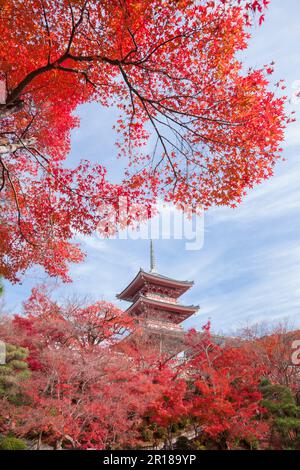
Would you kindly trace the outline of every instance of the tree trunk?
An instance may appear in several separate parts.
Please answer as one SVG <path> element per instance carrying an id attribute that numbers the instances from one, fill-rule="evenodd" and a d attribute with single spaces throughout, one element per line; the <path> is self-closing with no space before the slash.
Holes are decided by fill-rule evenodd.
<path id="1" fill-rule="evenodd" d="M 23 108 L 24 104 L 25 103 L 21 100 L 17 100 L 17 101 L 11 104 L 8 104 L 4 103 L 0 104 L 0 119 L 4 119 L 18 112 Z"/>
<path id="2" fill-rule="evenodd" d="M 14 142 L 12 143 L 8 142 L 4 142 L 0 137 L 0 155 L 1 155 L 14 152 L 18 149 L 24 148 L 28 148 L 32 147 L 35 143 L 35 139 L 25 139 L 19 142 Z"/>
<path id="3" fill-rule="evenodd" d="M 59 440 L 55 442 L 54 450 L 62 450 L 62 439 L 59 439 Z"/>
<path id="4" fill-rule="evenodd" d="M 40 450 L 41 445 L 42 441 L 42 432 L 40 432 L 37 443 L 37 450 Z"/>

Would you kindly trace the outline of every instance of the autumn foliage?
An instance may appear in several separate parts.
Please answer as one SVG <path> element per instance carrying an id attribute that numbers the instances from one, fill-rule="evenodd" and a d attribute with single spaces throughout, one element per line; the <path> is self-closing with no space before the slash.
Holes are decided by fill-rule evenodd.
<path id="1" fill-rule="evenodd" d="M 113 305 L 103 302 L 85 307 L 73 303 L 60 307 L 48 297 L 43 290 L 35 290 L 25 307 L 26 317 L 14 317 L 12 322 L 4 323 L 1 337 L 7 340 L 13 337 L 28 349 L 28 364 L 31 371 L 31 379 L 21 387 L 25 401 L 17 406 L 11 402 L 9 394 L 4 399 L 0 409 L 6 408 L 7 413 L 1 416 L 3 429 L 8 427 L 20 436 L 27 436 L 33 439 L 44 440 L 58 449 L 62 444 L 77 448 L 102 448 L 122 444 L 125 436 L 134 442 L 135 434 L 134 425 L 145 408 L 145 401 L 151 396 L 150 377 L 132 368 L 130 358 L 117 353 L 112 347 L 118 335 L 123 334 L 130 328 L 130 321 Z"/>
<path id="2" fill-rule="evenodd" d="M 184 357 L 159 356 L 147 346 L 128 348 L 126 353 L 118 346 L 135 328 L 132 320 L 111 304 L 102 302 L 87 306 L 78 301 L 67 301 L 63 306 L 52 300 L 44 289 L 34 289 L 21 317 L 3 319 L 0 328 L 0 337 L 22 353 L 22 367 L 13 375 L 13 388 L 6 387 L 0 397 L 0 434 L 28 439 L 38 446 L 44 443 L 55 448 L 88 449 L 174 447 L 179 438 L 186 438 L 193 449 L 239 449 L 297 447 L 299 442 L 299 412 L 297 394 L 299 390 L 299 370 L 293 366 L 295 388 L 289 388 L 274 379 L 273 371 L 280 365 L 274 360 L 272 367 L 266 366 L 265 355 L 270 349 L 252 347 L 256 343 L 245 339 L 233 340 L 213 336 L 207 324 L 201 333 L 191 331 L 186 338 L 186 353 Z"/>
<path id="3" fill-rule="evenodd" d="M 263 374 L 263 368 L 253 367 L 253 355 L 248 354 L 247 349 L 240 344 L 236 345 L 229 340 L 222 339 L 223 344 L 218 344 L 221 338 L 213 338 L 210 333 L 210 329 L 205 326 L 203 335 L 192 331 L 188 336 L 187 341 L 188 348 L 184 362 L 177 366 L 176 380 L 171 381 L 172 385 L 165 390 L 163 400 L 159 399 L 155 406 L 151 409 L 149 423 L 153 422 L 166 429 L 166 436 L 171 444 L 174 429 L 190 429 L 189 436 L 194 436 L 195 444 L 200 448 L 229 449 L 241 447 L 255 448 L 257 442 L 265 437 L 269 427 L 264 420 L 264 410 L 261 404 L 262 394 L 259 388 L 261 378 Z"/>
<path id="4" fill-rule="evenodd" d="M 0 153 L 1 221 L 0 274 L 14 282 L 30 266 L 38 264 L 44 267 L 48 274 L 68 280 L 67 262 L 80 262 L 82 254 L 78 246 L 69 242 L 75 232 L 89 234 L 95 231 L 108 205 L 118 210 L 119 198 L 124 197 L 132 211 L 129 218 L 119 221 L 118 216 L 109 221 L 109 230 L 114 230 L 119 223 L 127 224 L 149 215 L 149 205 L 159 197 L 181 207 L 187 204 L 193 211 L 200 205 L 206 208 L 212 205 L 237 205 L 248 189 L 272 175 L 274 166 L 280 155 L 284 129 L 288 119 L 284 110 L 284 98 L 275 96 L 268 86 L 273 65 L 267 64 L 258 69 L 245 70 L 237 54 L 246 49 L 252 21 L 262 23 L 268 1 L 194 0 L 133 0 L 120 1 L 70 0 L 55 1 L 45 0 L 2 0 L 0 7 L 0 71 L 2 79 Z M 101 162 L 92 166 L 87 160 L 67 168 L 64 162 L 70 150 L 70 131 L 80 123 L 74 114 L 79 104 L 96 101 L 101 106 L 119 108 L 120 116 L 117 123 L 119 155 L 129 164 L 120 184 L 111 183 Z M 134 208 L 137 204 L 143 204 L 145 211 Z"/>

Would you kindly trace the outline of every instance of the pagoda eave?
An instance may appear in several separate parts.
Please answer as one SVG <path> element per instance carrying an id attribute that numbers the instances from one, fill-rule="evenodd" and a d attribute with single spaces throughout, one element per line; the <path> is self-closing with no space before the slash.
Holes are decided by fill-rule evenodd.
<path id="1" fill-rule="evenodd" d="M 192 287 L 194 283 L 191 281 L 183 281 L 175 280 L 159 274 L 146 272 L 141 269 L 133 280 L 121 293 L 116 296 L 119 300 L 133 301 L 137 292 L 146 284 L 150 284 L 164 287 L 173 289 L 177 291 L 176 297 L 178 297 L 184 293 Z"/>
<path id="2" fill-rule="evenodd" d="M 191 306 L 182 305 L 170 302 L 165 302 L 148 298 L 144 296 L 140 296 L 126 311 L 127 314 L 134 316 L 138 316 L 141 310 L 146 310 L 150 308 L 159 310 L 163 310 L 176 315 L 173 320 L 177 323 L 180 323 L 195 313 L 199 310 L 199 306 L 189 305 Z"/>

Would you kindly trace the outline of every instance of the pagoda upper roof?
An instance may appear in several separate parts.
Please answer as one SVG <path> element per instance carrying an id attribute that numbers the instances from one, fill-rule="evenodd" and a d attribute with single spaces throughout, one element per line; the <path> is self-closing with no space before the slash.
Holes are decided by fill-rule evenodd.
<path id="1" fill-rule="evenodd" d="M 178 291 L 178 297 L 187 291 L 191 287 L 194 285 L 193 281 L 182 281 L 173 279 L 154 272 L 147 272 L 141 269 L 136 276 L 131 282 L 121 293 L 117 295 L 117 298 L 121 300 L 133 301 L 136 294 L 146 283 L 150 283 L 159 286 L 174 288 Z"/>
<path id="2" fill-rule="evenodd" d="M 152 306 L 160 309 L 164 309 L 169 311 L 175 314 L 174 323 L 180 323 L 196 312 L 199 308 L 199 306 L 191 305 L 187 306 L 171 302 L 168 302 L 150 298 L 145 296 L 141 295 L 136 300 L 126 311 L 127 315 L 128 314 L 134 315 L 134 312 L 144 306 Z M 176 313 L 179 315 L 176 322 Z"/>

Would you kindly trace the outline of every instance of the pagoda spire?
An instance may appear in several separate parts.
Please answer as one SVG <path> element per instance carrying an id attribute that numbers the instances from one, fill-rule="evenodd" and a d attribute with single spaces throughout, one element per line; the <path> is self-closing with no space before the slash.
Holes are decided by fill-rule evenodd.
<path id="1" fill-rule="evenodd" d="M 150 273 L 155 273 L 157 272 L 156 261 L 154 251 L 154 247 L 152 239 L 150 241 Z"/>

